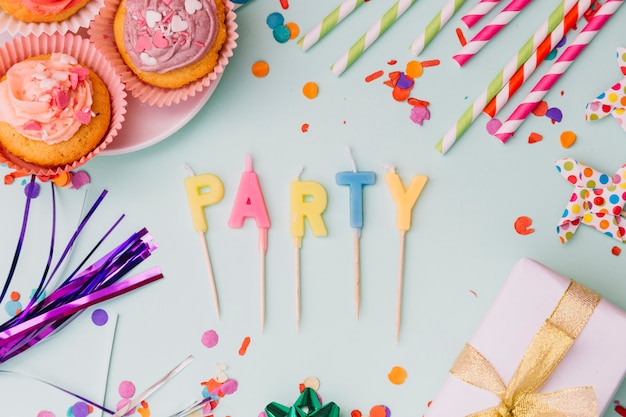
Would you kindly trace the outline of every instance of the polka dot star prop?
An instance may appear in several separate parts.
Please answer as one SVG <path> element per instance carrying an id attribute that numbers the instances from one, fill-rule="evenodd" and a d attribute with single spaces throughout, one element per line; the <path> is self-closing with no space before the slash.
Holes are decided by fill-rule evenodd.
<path id="1" fill-rule="evenodd" d="M 626 131 L 626 52 L 626 48 L 618 48 L 617 53 L 617 59 L 621 72 L 625 77 L 620 81 L 616 83 L 611 87 L 596 97 L 596 99 L 588 103 L 586 107 L 585 120 L 593 121 L 601 119 L 610 114 L 615 118 L 622 128 Z"/>
<path id="2" fill-rule="evenodd" d="M 565 158 L 556 162 L 556 167 L 562 176 L 575 187 L 568 204 L 557 227 L 557 231 L 562 243 L 567 242 L 574 234 L 580 224 L 588 225 L 601 232 L 622 242 L 626 241 L 626 220 L 620 216 L 626 202 L 626 164 L 622 165 L 613 176 L 602 173 L 575 160 L 569 158 Z"/>

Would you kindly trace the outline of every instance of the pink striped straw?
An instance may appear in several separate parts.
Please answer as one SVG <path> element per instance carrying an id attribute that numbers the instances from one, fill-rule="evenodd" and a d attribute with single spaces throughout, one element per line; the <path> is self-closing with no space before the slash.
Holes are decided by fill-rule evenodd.
<path id="1" fill-rule="evenodd" d="M 463 46 L 459 53 L 452 57 L 461 67 L 466 63 L 490 40 L 523 10 L 532 0 L 512 0 L 495 18 L 478 32 L 467 44 Z"/>
<path id="2" fill-rule="evenodd" d="M 572 42 L 563 52 L 546 73 L 538 82 L 524 100 L 517 107 L 497 131 L 494 135 L 504 143 L 512 136 L 526 118 L 544 97 L 556 82 L 565 72 L 577 57 L 590 42 L 619 7 L 623 4 L 624 0 L 607 0 L 598 10 Z"/>
<path id="3" fill-rule="evenodd" d="M 461 19 L 465 24 L 468 28 L 472 28 L 478 21 L 492 10 L 501 0 L 480 0 L 468 13 L 464 15 Z"/>

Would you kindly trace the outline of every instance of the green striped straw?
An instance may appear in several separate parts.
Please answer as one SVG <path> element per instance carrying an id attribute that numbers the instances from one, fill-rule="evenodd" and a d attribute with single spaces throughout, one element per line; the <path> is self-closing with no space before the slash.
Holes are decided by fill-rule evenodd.
<path id="1" fill-rule="evenodd" d="M 436 149 L 444 155 L 451 148 L 483 110 L 486 106 L 512 77 L 519 68 L 531 57 L 534 52 L 547 36 L 563 21 L 565 14 L 577 4 L 578 0 L 563 0 L 521 48 L 516 55 L 510 60 L 472 104 L 462 115 L 437 144 Z"/>
<path id="2" fill-rule="evenodd" d="M 365 50 L 395 22 L 408 8 L 414 4 L 417 0 L 398 0 L 364 35 L 351 46 L 349 50 L 336 61 L 330 68 L 335 75 L 339 76 L 359 58 Z"/>
<path id="3" fill-rule="evenodd" d="M 363 4 L 365 0 L 345 0 L 335 9 L 330 13 L 320 22 L 297 41 L 297 45 L 303 50 L 307 50 L 325 36 L 353 11 Z"/>
<path id="4" fill-rule="evenodd" d="M 449 0 L 435 17 L 431 21 L 426 27 L 425 29 L 410 46 L 410 50 L 413 55 L 418 55 L 434 38 L 453 15 L 461 6 L 466 0 Z"/>

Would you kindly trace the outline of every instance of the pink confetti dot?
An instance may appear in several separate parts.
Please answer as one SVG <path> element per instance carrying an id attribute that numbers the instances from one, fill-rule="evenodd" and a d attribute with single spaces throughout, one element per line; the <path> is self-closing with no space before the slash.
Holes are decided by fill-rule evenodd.
<path id="1" fill-rule="evenodd" d="M 53 413 L 49 411 L 40 411 L 37 415 L 37 417 L 55 417 L 54 413 Z"/>
<path id="2" fill-rule="evenodd" d="M 486 127 L 488 134 L 493 136 L 498 130 L 501 127 L 502 123 L 500 120 L 494 118 L 488 121 Z"/>
<path id="3" fill-rule="evenodd" d="M 118 391 L 121 397 L 127 399 L 128 399 L 132 398 L 135 393 L 135 388 L 134 384 L 130 381 L 122 381 L 118 387 Z"/>
<path id="4" fill-rule="evenodd" d="M 201 341 L 203 345 L 209 348 L 211 348 L 217 345 L 219 338 L 218 334 L 213 330 L 209 330 L 205 332 L 204 332 L 202 336 Z"/>
<path id="5" fill-rule="evenodd" d="M 124 408 L 130 404 L 131 403 L 130 399 L 124 398 L 117 402 L 116 409 L 118 411 Z M 123 415 L 125 416 L 129 416 L 133 414 L 134 414 L 135 410 L 134 409 L 130 409 Z"/>

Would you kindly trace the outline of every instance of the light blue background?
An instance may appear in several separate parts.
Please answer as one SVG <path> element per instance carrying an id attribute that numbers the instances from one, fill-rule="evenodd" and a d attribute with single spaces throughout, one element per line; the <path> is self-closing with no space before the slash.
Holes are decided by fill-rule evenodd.
<path id="1" fill-rule="evenodd" d="M 626 134 L 611 117 L 592 123 L 584 121 L 585 104 L 622 77 L 615 59 L 616 48 L 626 45 L 623 28 L 626 8 L 620 9 L 545 98 L 549 105 L 563 110 L 563 121 L 553 125 L 548 118 L 530 116 L 506 146 L 485 132 L 486 116 L 481 116 L 445 157 L 433 149 L 436 143 L 559 2 L 535 1 L 462 69 L 450 57 L 460 49 L 455 27 L 463 27 L 459 19 L 475 2 L 467 2 L 418 59 L 441 59 L 441 66 L 426 68 L 411 95 L 430 102 L 431 119 L 420 127 L 409 120 L 410 105 L 394 101 L 384 77 L 367 84 L 363 78 L 376 70 L 401 71 L 413 57 L 407 48 L 445 2 L 419 0 L 340 78 L 330 73 L 329 66 L 393 4 L 387 0 L 370 0 L 307 53 L 299 49 L 293 40 L 283 45 L 275 41 L 264 20 L 271 12 L 280 12 L 304 33 L 338 4 L 336 0 L 291 0 L 288 10 L 282 10 L 278 0 L 253 0 L 238 10 L 239 37 L 236 50 L 215 93 L 201 111 L 180 131 L 152 147 L 125 155 L 98 156 L 83 167 L 91 177 L 90 199 L 102 189 L 109 189 L 98 223 L 126 213 L 118 238 L 145 225 L 160 247 L 139 269 L 159 264 L 166 277 L 162 280 L 103 305 L 119 315 L 109 377 L 107 405 L 113 408 L 119 397 L 116 390 L 121 380 L 132 380 L 141 392 L 189 354 L 196 356 L 194 363 L 149 399 L 153 417 L 179 410 L 200 395 L 200 382 L 216 376 L 215 363 L 228 364 L 227 375 L 240 381 L 238 392 L 221 400 L 215 416 L 255 417 L 271 400 L 290 405 L 298 396 L 298 383 L 311 374 L 321 379 L 321 396 L 340 405 L 344 417 L 357 408 L 366 415 L 374 404 L 386 404 L 394 416 L 421 416 L 446 377 L 456 355 L 477 326 L 517 259 L 531 257 L 564 275 L 579 281 L 626 309 L 626 255 L 612 256 L 611 247 L 624 245 L 589 228 L 581 227 L 570 242 L 562 246 L 554 229 L 573 189 L 555 170 L 553 161 L 568 156 L 610 174 L 626 162 Z M 294 251 L 289 231 L 289 183 L 304 165 L 301 179 L 319 181 L 328 191 L 327 237 L 315 239 L 308 229 L 302 248 L 302 320 L 299 332 L 295 326 Z M 226 226 L 247 153 L 252 155 L 272 223 L 267 256 L 267 318 L 264 333 L 259 326 L 259 275 L 256 225 L 250 219 L 240 231 Z M 221 301 L 222 318 L 216 319 L 198 234 L 192 227 L 183 184 L 186 162 L 198 173 L 214 173 L 224 181 L 225 199 L 206 210 L 209 227 L 207 237 Z M 398 345 L 394 339 L 400 233 L 395 229 L 395 207 L 383 178 L 386 165 L 394 165 L 406 184 L 416 174 L 430 178 L 413 212 L 413 227 L 407 235 L 402 329 Z M 345 147 L 351 147 L 358 169 L 376 171 L 378 183 L 365 189 L 365 225 L 361 241 L 362 299 L 360 319 L 354 315 L 352 231 L 349 227 L 348 190 L 335 184 L 334 173 L 352 169 Z M 24 201 L 13 193 L 3 200 L 5 217 L 20 219 Z M 512 227 L 516 217 L 524 215 L 532 218 L 535 233 L 521 237 Z M 507 115 L 551 63 L 545 63 L 500 115 Z M 388 382 L 387 373 L 398 364 L 408 371 L 408 379 L 399 387 Z M 200 344 L 201 333 L 214 328 L 221 338 L 217 347 L 209 350 Z M 249 69 L 256 60 L 268 61 L 271 73 L 265 78 L 255 78 Z M 307 80 L 319 83 L 319 97 L 308 101 L 300 91 Z M 569 129 L 579 137 L 570 149 L 561 148 L 558 135 Z M 2 253 L 11 254 L 17 237 L 3 233 Z M 252 337 L 247 354 L 241 358 L 237 352 L 244 336 Z M 543 141 L 529 145 L 526 140 L 531 130 L 543 134 Z M 300 131 L 303 123 L 311 125 L 307 134 Z M 615 397 L 626 401 L 624 388 Z M 463 29 L 468 39 L 476 31 Z"/>

